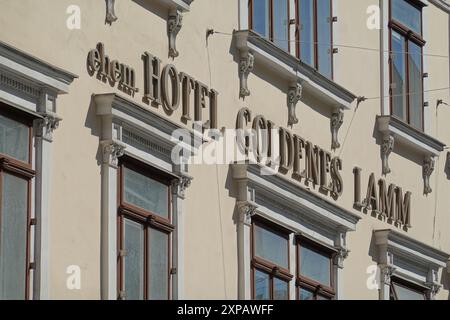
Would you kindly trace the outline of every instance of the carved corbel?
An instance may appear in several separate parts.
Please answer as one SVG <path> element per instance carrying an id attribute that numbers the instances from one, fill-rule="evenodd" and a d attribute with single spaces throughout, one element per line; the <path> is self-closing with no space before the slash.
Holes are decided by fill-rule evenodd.
<path id="1" fill-rule="evenodd" d="M 296 106 L 298 102 L 301 99 L 302 95 L 303 88 L 301 84 L 299 83 L 294 83 L 289 87 L 287 95 L 288 118 L 288 126 L 292 127 L 293 125 L 298 123 L 298 119 L 296 116 Z"/>
<path id="2" fill-rule="evenodd" d="M 187 175 L 183 175 L 178 179 L 174 180 L 173 185 L 172 183 L 173 188 L 176 193 L 181 199 L 185 199 L 185 195 L 187 188 L 189 188 L 193 179 L 193 178 Z"/>
<path id="3" fill-rule="evenodd" d="M 56 114 L 48 112 L 49 113 L 42 114 L 43 118 L 35 120 L 35 124 L 36 135 L 43 138 L 44 139 L 51 142 L 53 139 L 53 133 L 59 126 L 59 122 L 63 120 L 56 115 Z"/>
<path id="4" fill-rule="evenodd" d="M 339 130 L 343 124 L 344 114 L 341 108 L 338 108 L 332 113 L 330 121 L 330 124 L 332 136 L 332 142 L 331 146 L 333 150 L 340 148 L 340 144 L 338 140 L 338 134 Z"/>
<path id="5" fill-rule="evenodd" d="M 391 283 L 391 278 L 397 268 L 392 265 L 381 265 L 380 268 L 380 280 L 383 284 L 388 285 L 392 284 Z"/>
<path id="6" fill-rule="evenodd" d="M 432 192 L 432 189 L 430 185 L 430 177 L 434 170 L 435 166 L 435 162 L 434 158 L 430 156 L 425 159 L 423 163 L 423 169 L 424 189 L 424 194 L 427 195 Z"/>
<path id="7" fill-rule="evenodd" d="M 111 24 L 117 20 L 118 18 L 115 13 L 115 0 L 106 0 L 106 19 L 105 19 L 108 24 Z"/>
<path id="8" fill-rule="evenodd" d="M 446 158 L 446 171 L 450 176 L 450 152 L 448 152 Z"/>
<path id="9" fill-rule="evenodd" d="M 183 17 L 181 12 L 177 10 L 175 10 L 169 14 L 168 21 L 167 20 L 168 28 L 167 26 L 169 41 L 169 56 L 173 58 L 178 57 L 179 53 L 176 48 L 176 38 L 180 30 L 181 30 Z"/>
<path id="10" fill-rule="evenodd" d="M 250 95 L 250 90 L 249 92 L 247 81 L 249 73 L 253 70 L 254 64 L 254 57 L 252 53 L 248 52 L 243 55 L 241 55 L 239 64 L 239 68 L 240 90 L 240 97 L 245 97 Z"/>
<path id="11" fill-rule="evenodd" d="M 344 266 L 344 260 L 347 258 L 350 251 L 347 249 L 343 247 L 337 249 L 339 250 L 334 254 L 333 259 L 334 264 L 338 267 L 342 269 Z"/>
<path id="12" fill-rule="evenodd" d="M 108 164 L 116 167 L 118 164 L 118 159 L 122 156 L 124 155 L 126 146 L 123 144 L 117 141 L 112 140 L 108 140 L 106 141 L 102 141 L 101 144 L 102 151 L 103 157 L 103 162 L 104 164 Z"/>
<path id="13" fill-rule="evenodd" d="M 254 204 L 247 202 L 242 202 L 238 203 L 238 209 L 240 222 L 246 225 L 251 225 L 251 221 L 253 216 L 256 214 L 257 206 Z"/>
<path id="14" fill-rule="evenodd" d="M 383 136 L 381 147 L 382 167 L 382 171 L 383 175 L 388 175 L 391 171 L 388 161 L 390 153 L 393 151 L 394 145 L 394 139 L 395 138 L 390 135 L 387 134 Z"/>

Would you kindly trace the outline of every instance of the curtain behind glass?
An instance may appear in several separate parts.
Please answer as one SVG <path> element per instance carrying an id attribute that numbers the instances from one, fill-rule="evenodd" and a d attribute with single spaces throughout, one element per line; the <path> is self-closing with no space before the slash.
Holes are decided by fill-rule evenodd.
<path id="1" fill-rule="evenodd" d="M 0 300 L 22 300 L 25 298 L 26 278 L 26 249 L 27 245 L 28 189 L 28 181 L 7 173 L 3 173 L 2 188 L 2 195 L 0 223 Z"/>
<path id="2" fill-rule="evenodd" d="M 21 161 L 25 162 L 29 162 L 29 127 L 21 123 L 5 117 L 0 114 L 0 153 L 7 155 Z"/>
<path id="3" fill-rule="evenodd" d="M 144 230 L 142 225 L 128 219 L 124 219 L 124 241 L 126 253 L 124 261 L 124 276 L 126 299 L 129 300 L 143 300 L 144 296 Z"/>
<path id="4" fill-rule="evenodd" d="M 153 300 L 164 300 L 168 299 L 169 285 L 168 278 L 169 280 L 169 252 L 168 248 L 169 244 L 169 234 L 153 229 L 149 228 L 149 255 L 150 259 L 149 276 L 149 298 Z"/>

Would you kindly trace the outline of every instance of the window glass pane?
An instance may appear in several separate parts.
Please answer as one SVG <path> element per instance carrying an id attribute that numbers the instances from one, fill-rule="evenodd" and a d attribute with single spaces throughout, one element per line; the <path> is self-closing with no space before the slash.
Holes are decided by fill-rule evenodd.
<path id="1" fill-rule="evenodd" d="M 289 19 L 288 16 L 288 0 L 273 0 L 273 42 L 279 47 L 287 51 L 289 47 L 288 36 Z"/>
<path id="2" fill-rule="evenodd" d="M 409 85 L 410 95 L 409 94 L 410 101 L 410 124 L 418 129 L 422 129 L 422 115 L 423 105 L 422 98 L 423 100 L 422 75 L 422 48 L 413 42 L 409 41 Z"/>
<path id="3" fill-rule="evenodd" d="M 396 284 L 392 284 L 394 285 L 398 300 L 425 300 L 425 296 L 421 293 Z"/>
<path id="4" fill-rule="evenodd" d="M 21 123 L 3 116 L 0 113 L 0 153 L 10 156 L 18 160 L 29 163 L 29 127 Z"/>
<path id="5" fill-rule="evenodd" d="M 254 227 L 254 235 L 255 255 L 266 260 L 282 267 L 288 269 L 288 240 L 280 235 L 265 229 L 255 224 Z"/>
<path id="6" fill-rule="evenodd" d="M 253 0 L 253 13 L 252 20 L 253 24 L 252 29 L 259 34 L 264 37 L 268 39 L 269 37 L 269 0 Z"/>
<path id="7" fill-rule="evenodd" d="M 412 30 L 417 33 L 421 35 L 421 25 L 422 23 L 421 10 L 418 9 L 411 4 L 404 0 L 391 0 L 392 8 L 392 17 L 396 20 Z"/>
<path id="8" fill-rule="evenodd" d="M 318 69 L 321 74 L 327 77 L 331 78 L 332 72 L 332 63 L 331 30 L 331 7 L 330 0 L 317 0 L 317 14 L 318 50 Z"/>
<path id="9" fill-rule="evenodd" d="M 314 66 L 314 0 L 299 0 L 299 20 L 300 44 L 300 59 L 305 63 Z"/>
<path id="10" fill-rule="evenodd" d="M 125 177 L 124 197 L 126 202 L 158 215 L 167 219 L 168 219 L 168 186 L 160 182 L 125 167 L 124 169 Z"/>
<path id="11" fill-rule="evenodd" d="M 270 291 L 269 293 L 270 288 L 269 281 L 270 281 L 269 276 L 268 274 L 255 270 L 254 275 L 255 300 L 269 300 L 270 298 Z"/>
<path id="12" fill-rule="evenodd" d="M 288 283 L 277 278 L 274 278 L 274 285 L 273 283 L 274 289 L 274 300 L 288 300 L 289 298 L 289 288 Z"/>
<path id="13" fill-rule="evenodd" d="M 3 179 L 0 224 L 0 299 L 12 299 L 16 300 L 25 298 L 26 274 L 26 255 L 27 233 L 27 222 L 28 210 L 27 206 L 28 200 L 28 181 L 15 176 L 3 173 Z"/>
<path id="14" fill-rule="evenodd" d="M 330 286 L 330 258 L 316 251 L 303 246 L 300 249 L 300 274 L 303 276 L 318 282 L 325 285 Z"/>
<path id="15" fill-rule="evenodd" d="M 392 91 L 392 111 L 395 116 L 405 121 L 407 120 L 406 107 L 406 77 L 405 48 L 405 42 L 403 37 L 396 32 L 392 32 Z"/>
<path id="16" fill-rule="evenodd" d="M 153 300 L 164 300 L 168 299 L 168 290 L 169 266 L 168 262 L 169 256 L 168 248 L 169 242 L 169 235 L 163 232 L 153 229 L 149 229 L 149 255 L 150 259 L 149 264 L 149 298 Z"/>
<path id="17" fill-rule="evenodd" d="M 306 289 L 300 288 L 299 292 L 299 296 L 300 300 L 314 300 L 314 294 Z"/>
<path id="18" fill-rule="evenodd" d="M 144 230 L 143 226 L 133 221 L 124 218 L 125 228 L 124 242 L 126 253 L 124 261 L 124 275 L 126 298 L 128 300 L 141 300 L 145 297 L 143 296 L 144 288 Z"/>

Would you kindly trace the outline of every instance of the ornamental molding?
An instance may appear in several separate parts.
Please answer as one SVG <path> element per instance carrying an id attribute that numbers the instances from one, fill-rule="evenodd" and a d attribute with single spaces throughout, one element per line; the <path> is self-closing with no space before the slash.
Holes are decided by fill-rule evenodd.
<path id="1" fill-rule="evenodd" d="M 125 150 L 126 146 L 122 143 L 118 141 L 112 140 L 108 140 L 104 141 L 101 141 L 100 144 L 102 151 L 103 158 L 103 162 L 104 164 L 108 164 L 114 167 L 117 167 L 119 158 L 123 156 L 125 154 Z"/>
<path id="2" fill-rule="evenodd" d="M 58 128 L 60 123 L 63 120 L 55 114 L 50 112 L 45 114 L 41 114 L 42 118 L 37 118 L 39 119 L 34 120 L 34 127 L 36 132 L 36 136 L 41 137 L 46 140 L 50 142 L 54 141 L 53 140 L 53 132 Z"/>
<path id="3" fill-rule="evenodd" d="M 386 175 L 392 172 L 391 171 L 389 164 L 389 157 L 394 148 L 395 141 L 393 136 L 388 135 L 383 135 L 381 145 L 382 168 L 382 175 Z"/>
<path id="4" fill-rule="evenodd" d="M 250 226 L 252 221 L 252 217 L 256 215 L 256 213 L 258 206 L 254 203 L 246 201 L 242 201 L 237 203 L 237 206 L 239 214 L 239 221 L 244 224 Z"/>
<path id="5" fill-rule="evenodd" d="M 182 199 L 185 199 L 186 194 L 186 190 L 190 187 L 193 179 L 193 177 L 187 175 L 183 173 L 182 173 L 179 178 L 175 179 L 172 184 L 175 194 Z"/>
<path id="6" fill-rule="evenodd" d="M 343 123 L 344 119 L 344 115 L 343 110 L 339 108 L 333 112 L 331 116 L 330 122 L 330 126 L 332 135 L 332 141 L 331 146 L 332 150 L 336 150 L 336 149 L 340 148 L 340 144 L 338 140 L 338 133 Z"/>
<path id="7" fill-rule="evenodd" d="M 173 10 L 169 15 L 167 22 L 167 29 L 169 40 L 169 57 L 170 57 L 174 58 L 179 56 L 179 52 L 176 48 L 176 39 L 178 34 L 182 27 L 183 17 L 182 13 L 181 12 L 177 10 Z"/>
<path id="8" fill-rule="evenodd" d="M 114 22 L 118 20 L 118 18 L 115 13 L 115 0 L 105 0 L 106 2 L 106 17 L 105 19 L 106 23 L 110 24 L 110 25 Z"/>
<path id="9" fill-rule="evenodd" d="M 288 89 L 287 97 L 288 117 L 288 126 L 293 127 L 293 125 L 298 123 L 299 121 L 296 115 L 296 106 L 302 97 L 303 89 L 301 83 L 293 83 Z"/>
<path id="10" fill-rule="evenodd" d="M 254 66 L 254 55 L 250 52 L 245 52 L 240 56 L 239 67 L 240 92 L 239 97 L 243 98 L 250 95 L 250 91 L 248 88 L 248 77 L 251 71 L 253 70 Z"/>
<path id="11" fill-rule="evenodd" d="M 431 157 L 429 157 L 424 160 L 423 165 L 423 169 L 424 189 L 424 194 L 427 195 L 432 192 L 432 189 L 430 185 L 430 177 L 433 172 L 435 168 L 435 159 Z"/>

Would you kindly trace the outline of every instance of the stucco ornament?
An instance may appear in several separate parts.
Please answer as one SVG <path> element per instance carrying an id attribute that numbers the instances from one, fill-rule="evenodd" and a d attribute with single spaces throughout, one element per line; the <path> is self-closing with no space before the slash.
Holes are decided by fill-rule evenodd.
<path id="1" fill-rule="evenodd" d="M 35 122 L 35 127 L 37 134 L 38 135 L 49 141 L 53 141 L 53 133 L 59 126 L 61 120 L 63 120 L 56 115 L 56 114 L 48 112 L 49 113 L 42 114 L 43 118 L 41 119 L 37 119 Z"/>
<path id="2" fill-rule="evenodd" d="M 424 194 L 426 195 L 432 192 L 432 189 L 430 185 L 430 177 L 434 170 L 435 166 L 435 160 L 431 157 L 429 157 L 424 160 L 423 165 L 423 169 L 424 189 Z"/>
<path id="3" fill-rule="evenodd" d="M 344 115 L 343 111 L 340 108 L 332 113 L 330 122 L 332 137 L 332 142 L 331 146 L 333 150 L 340 148 L 340 144 L 338 140 L 338 133 L 343 123 Z"/>
<path id="4" fill-rule="evenodd" d="M 248 52 L 247 53 L 240 57 L 239 67 L 240 89 L 240 97 L 245 97 L 250 95 L 250 90 L 249 92 L 247 81 L 249 73 L 253 70 L 254 64 L 254 57 L 252 53 Z"/>
<path id="5" fill-rule="evenodd" d="M 302 96 L 303 88 L 301 84 L 299 83 L 295 83 L 289 87 L 287 95 L 288 118 L 288 126 L 292 126 L 291 127 L 299 122 L 298 118 L 296 116 L 296 106 L 298 102 L 301 98 Z"/>
<path id="6" fill-rule="evenodd" d="M 170 13 L 168 19 L 167 24 L 168 24 L 169 48 L 169 56 L 173 58 L 178 57 L 179 53 L 176 48 L 176 38 L 178 34 L 181 29 L 183 20 L 183 17 L 180 11 L 177 10 Z"/>
<path id="7" fill-rule="evenodd" d="M 190 176 L 184 174 L 178 179 L 174 180 L 173 185 L 174 189 L 177 193 L 177 194 L 181 199 L 185 199 L 186 191 L 190 186 L 192 182 L 193 178 Z"/>
<path id="8" fill-rule="evenodd" d="M 389 166 L 388 159 L 390 154 L 393 150 L 394 146 L 394 139 L 391 135 L 386 135 L 385 137 L 384 135 L 381 145 L 382 166 L 382 171 L 383 175 L 388 175 L 391 171 L 391 170 Z"/>
<path id="9" fill-rule="evenodd" d="M 110 24 L 111 24 L 117 20 L 118 18 L 115 13 L 115 0 L 106 0 L 106 22 Z"/>
<path id="10" fill-rule="evenodd" d="M 448 152 L 446 158 L 446 170 L 449 174 L 450 176 L 450 152 Z"/>
<path id="11" fill-rule="evenodd" d="M 118 159 L 124 155 L 126 146 L 118 141 L 111 140 L 107 140 L 102 142 L 103 161 L 113 166 L 117 166 L 118 164 Z"/>
<path id="12" fill-rule="evenodd" d="M 257 207 L 258 206 L 254 204 L 246 201 L 245 201 L 238 203 L 238 207 L 239 217 L 240 221 L 245 224 L 250 225 L 252 217 L 256 214 Z"/>

